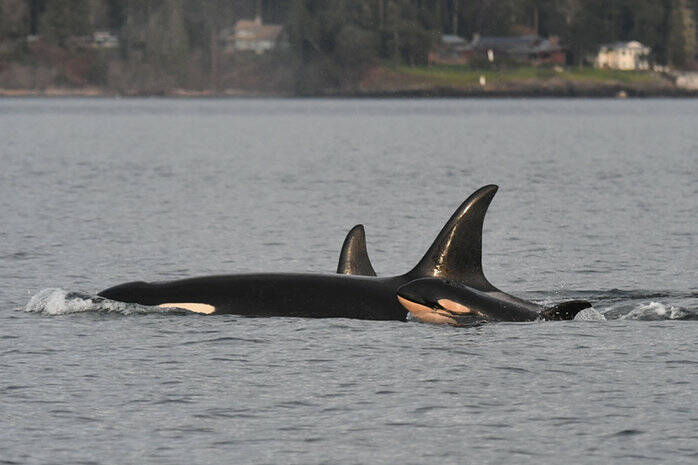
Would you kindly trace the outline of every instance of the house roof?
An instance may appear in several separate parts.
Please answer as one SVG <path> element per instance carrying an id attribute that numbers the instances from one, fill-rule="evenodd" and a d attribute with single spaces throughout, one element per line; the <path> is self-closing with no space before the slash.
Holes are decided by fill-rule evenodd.
<path id="1" fill-rule="evenodd" d="M 284 26 L 275 24 L 262 24 L 261 22 L 253 20 L 238 20 L 234 27 L 235 38 L 245 40 L 267 40 L 276 41 L 282 31 L 283 27 Z"/>
<path id="2" fill-rule="evenodd" d="M 601 49 L 611 50 L 632 49 L 645 49 L 649 52 L 649 48 L 638 41 L 618 41 L 616 42 L 602 45 Z"/>
<path id="3" fill-rule="evenodd" d="M 443 34 L 442 37 L 442 43 L 448 45 L 459 45 L 464 44 L 466 43 L 465 39 L 457 35 L 451 34 Z"/>
<path id="4" fill-rule="evenodd" d="M 549 39 L 543 38 L 536 35 L 523 35 L 521 36 L 489 36 L 475 37 L 468 45 L 468 50 L 486 50 L 490 49 L 496 51 L 516 55 L 524 55 L 562 50 L 558 43 Z"/>

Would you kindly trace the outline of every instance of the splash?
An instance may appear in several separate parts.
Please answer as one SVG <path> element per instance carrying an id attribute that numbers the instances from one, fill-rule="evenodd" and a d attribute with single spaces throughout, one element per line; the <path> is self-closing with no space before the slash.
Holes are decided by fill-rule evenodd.
<path id="1" fill-rule="evenodd" d="M 594 304 L 594 308 L 584 310 L 577 315 L 575 320 L 623 320 L 646 321 L 675 320 L 698 320 L 698 293 L 691 291 L 651 290 L 626 290 L 612 289 L 610 290 L 579 290 L 569 291 L 563 295 L 555 295 L 555 300 L 577 299 L 588 300 Z M 532 300 L 544 306 L 552 305 L 553 301 L 542 291 L 536 291 Z"/>
<path id="2" fill-rule="evenodd" d="M 28 312 L 54 316 L 72 314 L 93 312 L 98 313 L 110 313 L 126 315 L 160 313 L 188 314 L 192 312 L 180 309 L 165 309 L 158 307 L 145 306 L 114 301 L 97 296 L 55 288 L 49 288 L 41 291 L 31 297 L 24 310 Z"/>
<path id="3" fill-rule="evenodd" d="M 685 319 L 691 316 L 689 312 L 682 308 L 671 305 L 663 304 L 659 302 L 651 301 L 651 302 L 642 304 L 638 307 L 625 314 L 620 316 L 619 319 L 626 320 L 666 320 Z"/>
<path id="4" fill-rule="evenodd" d="M 577 321 L 606 321 L 606 317 L 600 312 L 592 307 L 581 310 L 575 317 L 574 320 Z"/>

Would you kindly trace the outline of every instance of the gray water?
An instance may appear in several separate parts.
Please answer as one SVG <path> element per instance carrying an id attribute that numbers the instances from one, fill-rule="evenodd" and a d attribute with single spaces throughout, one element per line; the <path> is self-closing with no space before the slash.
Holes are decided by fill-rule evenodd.
<path id="1" fill-rule="evenodd" d="M 697 463 L 698 455 L 698 243 L 698 100 L 428 100 L 382 101 L 310 100 L 90 100 L 0 99 L 0 463 L 609 463 Z M 380 276 L 405 272 L 417 262 L 450 214 L 471 191 L 489 182 L 501 185 L 485 223 L 483 264 L 489 280 L 506 291 L 544 304 L 582 297 L 595 304 L 576 321 L 486 325 L 478 328 L 453 328 L 416 323 L 205 316 L 92 300 L 97 291 L 124 281 L 173 279 L 206 274 L 257 271 L 333 272 L 344 235 L 356 222 L 366 225 L 369 253 Z"/>

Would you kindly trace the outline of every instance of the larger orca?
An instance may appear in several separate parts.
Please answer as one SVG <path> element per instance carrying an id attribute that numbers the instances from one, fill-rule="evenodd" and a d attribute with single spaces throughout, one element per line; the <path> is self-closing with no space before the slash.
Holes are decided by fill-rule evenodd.
<path id="1" fill-rule="evenodd" d="M 410 307 L 406 298 L 398 299 L 398 289 L 418 279 L 431 278 L 450 281 L 485 294 L 493 298 L 493 305 L 509 304 L 535 312 L 541 311 L 539 306 L 502 292 L 489 283 L 482 272 L 482 228 L 486 212 L 498 188 L 494 185 L 487 185 L 479 189 L 463 202 L 442 229 L 429 249 L 417 265 L 405 274 L 389 277 L 376 277 L 367 255 L 363 227 L 357 226 L 349 234 L 342 249 L 337 274 L 265 273 L 209 276 L 162 282 L 131 282 L 112 287 L 99 293 L 101 297 L 124 302 L 155 306 L 180 308 L 208 314 L 234 314 L 252 316 L 274 316 L 319 318 L 336 317 L 375 320 L 406 320 Z"/>

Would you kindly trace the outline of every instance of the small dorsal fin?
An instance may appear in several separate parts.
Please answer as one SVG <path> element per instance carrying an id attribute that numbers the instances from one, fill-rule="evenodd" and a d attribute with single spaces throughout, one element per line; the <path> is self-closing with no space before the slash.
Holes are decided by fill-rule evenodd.
<path id="1" fill-rule="evenodd" d="M 485 214 L 498 188 L 496 185 L 487 185 L 477 190 L 464 201 L 445 225 L 425 255 L 417 265 L 409 274 L 414 276 L 424 277 L 431 276 L 451 279 L 481 291 L 489 292 L 498 290 L 485 278 L 482 268 L 482 231 Z"/>
<path id="2" fill-rule="evenodd" d="M 359 224 L 353 227 L 349 232 L 346 237 L 341 250 L 337 271 L 337 273 L 342 274 L 369 276 L 376 276 L 367 253 L 364 226 Z"/>

